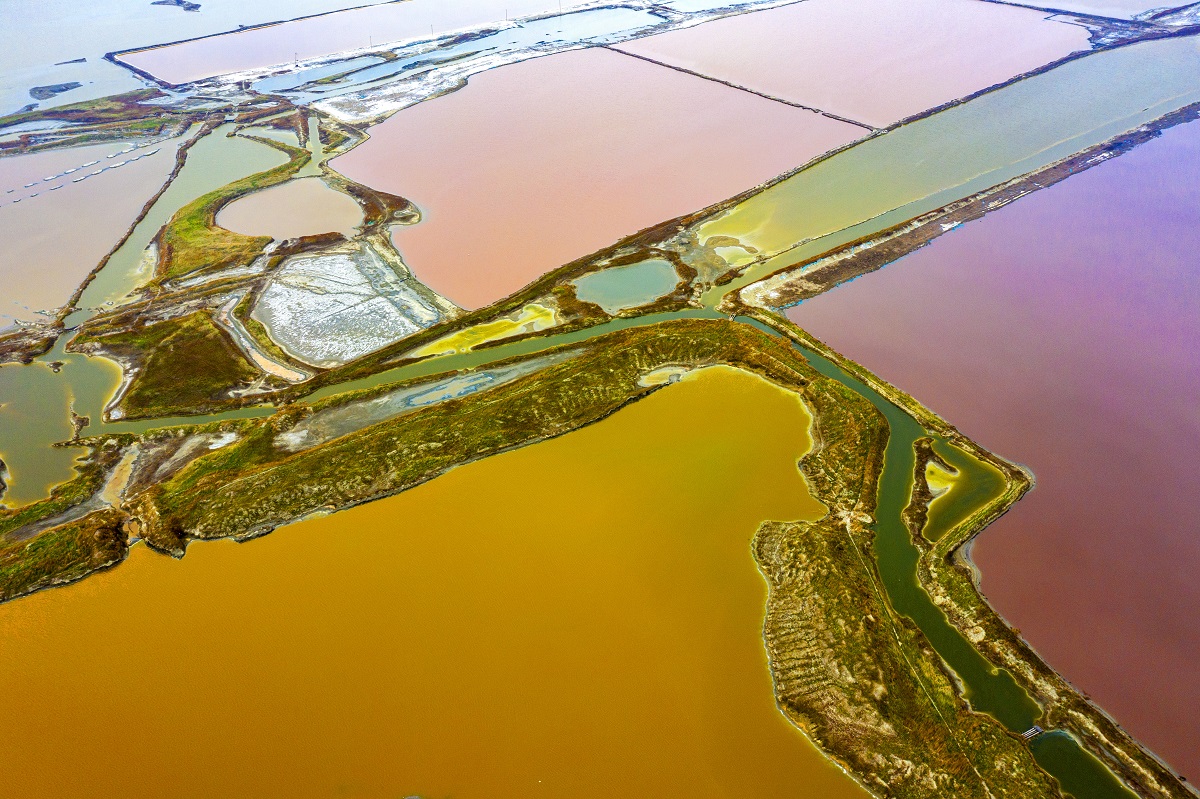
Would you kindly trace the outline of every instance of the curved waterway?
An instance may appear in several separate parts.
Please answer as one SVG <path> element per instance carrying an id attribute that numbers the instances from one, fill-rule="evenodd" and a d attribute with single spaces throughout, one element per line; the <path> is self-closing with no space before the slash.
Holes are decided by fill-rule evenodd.
<path id="1" fill-rule="evenodd" d="M 901 516 L 911 497 L 915 464 L 914 441 L 930 434 L 906 412 L 823 357 L 802 349 L 807 360 L 820 372 L 839 381 L 872 402 L 887 419 L 890 430 L 876 508 L 875 541 L 878 568 L 893 607 L 916 623 L 940 656 L 959 678 L 973 709 L 992 715 L 1014 733 L 1029 729 L 1040 717 L 1040 708 L 1007 671 L 991 665 L 950 622 L 916 580 L 919 553 Z M 1030 747 L 1038 764 L 1058 779 L 1065 792 L 1076 799 L 1133 799 L 1134 795 L 1095 757 L 1066 732 L 1055 731 L 1031 740 Z M 972 482 L 1003 491 L 986 465 L 972 458 L 956 458 L 951 464 L 960 470 L 956 481 L 965 493 Z M 934 439 L 939 454 L 953 450 L 944 440 Z"/>
<path id="2" fill-rule="evenodd" d="M 1200 47 L 1193 37 L 1149 42 L 1091 55 L 859 144 L 789 178 L 702 227 L 703 236 L 723 234 L 754 242 L 762 251 L 784 253 L 754 265 L 730 285 L 713 287 L 703 299 L 712 308 L 727 294 L 775 270 L 1041 166 L 1200 99 L 1194 77 L 1200 66 Z M 74 395 L 78 412 L 92 417 L 90 432 L 143 429 L 168 424 L 168 420 L 114 427 L 98 425 L 101 408 L 117 386 L 116 370 L 109 362 L 62 354 L 60 346 L 39 361 L 66 360 L 62 374 L 48 376 L 33 372 L 46 366 L 0 368 L 0 395 L 8 404 L 0 410 L 0 453 L 11 463 L 14 479 L 8 500 L 24 503 L 45 495 L 51 486 L 68 478 L 78 450 L 51 447 L 70 435 L 60 409 Z M 123 259 L 140 259 L 145 245 L 134 246 L 132 239 L 88 288 L 81 305 L 97 304 L 124 295 L 130 288 Z M 435 359 L 411 369 L 323 390 L 318 395 L 456 368 L 447 360 Z M 189 151 L 189 165 L 198 161 L 203 148 L 252 144 L 242 140 L 209 135 Z M 188 166 L 151 212 L 154 216 L 185 178 L 203 180 L 206 170 Z M 530 351 L 604 332 L 599 328 L 581 336 L 549 338 L 520 350 Z M 453 362 L 466 366 L 502 357 L 498 348 Z M 154 224 L 147 218 L 135 233 L 155 233 L 166 218 Z M 193 418 L 196 422 L 266 411 L 261 410 Z M 204 161 L 245 166 L 246 156 Z M 310 136 L 318 155 L 306 169 L 316 169 L 322 156 L 318 137 Z M 44 390 L 21 385 L 24 373 L 43 383 Z M 996 135 L 1000 124 L 1013 127 L 1013 135 Z M 26 404 L 22 397 L 42 398 L 43 406 Z M 271 167 L 275 162 L 242 172 L 238 177 Z M 281 157 L 278 153 L 258 144 L 258 150 Z M 80 401 L 103 394 L 97 402 Z M 637 321 L 646 324 L 662 316 Z"/>
<path id="3" fill-rule="evenodd" d="M 699 371 L 586 429 L 460 468 L 399 496 L 289 526 L 255 541 L 194 544 L 181 562 L 137 546 L 119 568 L 0 607 L 0 640 L 23 641 L 0 651 L 0 713 L 22 722 L 0 730 L 0 770 L 13 793 L 42 796 L 213 795 L 630 796 L 865 798 L 867 794 L 825 758 L 776 709 L 761 636 L 766 589 L 748 545 L 762 519 L 813 519 L 823 514 L 795 465 L 810 447 L 810 416 L 797 396 L 744 371 L 717 367 Z"/>

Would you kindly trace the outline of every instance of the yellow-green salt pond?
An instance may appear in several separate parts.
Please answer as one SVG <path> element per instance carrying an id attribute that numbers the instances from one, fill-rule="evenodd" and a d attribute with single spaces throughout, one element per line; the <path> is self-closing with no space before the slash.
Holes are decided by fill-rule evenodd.
<path id="1" fill-rule="evenodd" d="M 447 335 L 409 353 L 410 357 L 422 357 L 467 352 L 484 343 L 502 340 L 517 335 L 545 330 L 554 327 L 558 322 L 556 313 L 554 309 L 532 302 L 510 316 L 495 321 L 472 326 L 457 332 Z"/>
<path id="2" fill-rule="evenodd" d="M 935 495 L 929 506 L 929 511 L 923 534 L 929 541 L 936 541 L 965 521 L 973 514 L 1001 495 L 1006 489 L 1005 477 L 996 467 L 982 461 L 966 451 L 941 440 L 935 440 L 932 445 L 934 452 L 955 471 L 951 472 L 932 462 L 926 465 L 926 478 Z"/>

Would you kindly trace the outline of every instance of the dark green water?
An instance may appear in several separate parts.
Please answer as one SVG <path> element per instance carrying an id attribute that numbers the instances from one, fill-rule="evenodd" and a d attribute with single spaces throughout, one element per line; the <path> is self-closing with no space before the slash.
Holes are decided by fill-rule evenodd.
<path id="1" fill-rule="evenodd" d="M 923 533 L 924 537 L 931 542 L 937 540 L 966 520 L 973 512 L 1004 492 L 1006 485 L 1004 475 L 998 470 L 978 460 L 971 455 L 944 441 L 934 440 L 933 451 L 957 471 L 959 476 L 947 493 L 937 498 L 932 504 Z"/>

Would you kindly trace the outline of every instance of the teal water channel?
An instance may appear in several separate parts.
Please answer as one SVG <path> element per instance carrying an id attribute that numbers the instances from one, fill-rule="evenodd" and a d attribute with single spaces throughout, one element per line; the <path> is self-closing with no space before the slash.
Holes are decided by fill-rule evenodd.
<path id="1" fill-rule="evenodd" d="M 802 348 L 798 348 L 817 371 L 840 382 L 872 402 L 888 420 L 890 432 L 879 489 L 875 526 L 875 548 L 879 573 L 894 609 L 917 624 L 935 650 L 958 677 L 973 709 L 993 716 L 1014 733 L 1024 732 L 1038 721 L 1042 710 L 1006 670 L 996 668 L 953 626 L 916 579 L 919 553 L 901 516 L 910 499 L 916 462 L 914 441 L 930 434 L 912 416 L 825 358 Z M 1049 731 L 1029 743 L 1036 762 L 1059 781 L 1065 792 L 1076 799 L 1134 799 L 1135 795 L 1105 765 L 1065 731 Z M 758 328 L 773 335 L 780 335 L 765 325 L 754 323 Z M 959 480 L 971 479 L 971 473 L 964 469 Z"/>
<path id="2" fill-rule="evenodd" d="M 796 260 L 917 215 L 1059 159 L 1200 99 L 1200 49 L 1193 38 L 1145 43 L 1087 57 L 860 144 L 776 185 L 701 228 L 702 237 L 731 234 L 769 254 L 782 253 Z M 881 482 L 875 530 L 879 572 L 894 608 L 914 621 L 960 679 L 973 708 L 993 715 L 1012 731 L 1022 732 L 1038 720 L 1041 710 L 1005 670 L 994 668 L 949 622 L 916 581 L 917 551 L 900 516 L 910 496 L 915 458 L 912 441 L 927 433 L 911 416 L 827 360 L 806 351 L 812 366 L 869 399 L 887 417 L 891 430 Z M 10 500 L 27 503 L 44 495 L 52 485 L 69 478 L 77 449 L 50 446 L 69 437 L 68 406 L 93 419 L 88 432 L 135 432 L 176 423 L 266 415 L 272 409 L 263 407 L 200 417 L 105 424 L 100 413 L 120 381 L 116 366 L 108 361 L 64 354 L 64 336 L 53 351 L 30 366 L 0 368 L 0 447 L 14 477 Z M 259 154 L 224 157 L 226 144 L 246 141 L 214 135 L 197 144 L 174 185 L 86 293 L 81 307 L 103 306 L 131 290 L 149 239 L 181 204 L 211 189 L 274 165 L 251 162 L 280 155 L 258 144 Z M 679 318 L 717 318 L 710 309 L 619 319 L 585 330 L 427 360 L 314 392 L 310 400 L 359 388 L 464 369 L 592 338 L 616 330 Z M 1070 735 L 1053 731 L 1031 742 L 1034 757 L 1077 799 L 1105 799 L 1133 795 Z M 757 264 L 735 283 L 714 290 L 722 295 L 784 265 L 770 260 Z M 81 309 L 68 323 L 77 325 L 94 311 Z M 57 375 L 45 364 L 64 361 Z M 204 155 L 211 142 L 213 159 Z"/>

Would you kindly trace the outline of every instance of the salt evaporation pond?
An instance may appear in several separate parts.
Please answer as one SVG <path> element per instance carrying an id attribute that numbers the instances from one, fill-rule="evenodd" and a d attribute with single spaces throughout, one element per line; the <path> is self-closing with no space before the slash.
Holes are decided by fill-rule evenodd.
<path id="1" fill-rule="evenodd" d="M 185 138 L 177 137 L 143 147 L 121 142 L 0 158 L 0 238 L 5 243 L 0 277 L 4 288 L 0 308 L 0 333 L 18 321 L 27 322 L 43 319 L 38 310 L 54 311 L 65 305 L 82 282 L 122 237 L 149 199 L 162 187 L 175 165 L 176 150 Z"/>
<path id="2" fill-rule="evenodd" d="M 371 138 L 330 164 L 351 179 L 412 200 L 422 212 L 421 223 L 395 231 L 395 243 L 418 278 L 463 308 L 478 308 L 510 294 L 544 273 L 646 227 L 727 198 L 864 134 L 860 128 L 597 47 L 540 58 L 473 76 L 464 89 L 401 111 L 371 130 Z"/>
<path id="3" fill-rule="evenodd" d="M 362 223 L 362 212 L 357 202 L 347 195 L 333 189 L 317 176 L 295 180 L 241 197 L 223 208 L 217 215 L 216 222 L 223 228 L 248 235 L 266 235 L 278 240 L 334 232 L 352 237 L 355 227 Z"/>
<path id="4" fill-rule="evenodd" d="M 42 108 L 87 100 L 143 88 L 143 81 L 126 69 L 104 59 L 106 53 L 220 33 L 251 25 L 364 5 L 366 0 L 232 0 L 204 0 L 198 12 L 125 0 L 94 0 L 85 4 L 70 0 L 4 0 L 5 47 L 0 49 L 0 114 L 11 113 L 32 101 L 27 91 L 33 86 L 76 81 L 83 86 L 38 104 Z M 83 63 L 63 63 L 83 58 Z"/>
<path id="5" fill-rule="evenodd" d="M 1089 50 L 1087 29 L 1049 19 L 1044 12 L 975 0 L 855 0 L 808 0 L 775 9 L 748 13 L 620 44 L 618 49 L 682 67 L 776 97 L 871 125 L 881 127 L 988 87 L 1079 50 Z"/>
<path id="6" fill-rule="evenodd" d="M 981 535 L 973 549 L 987 597 L 1050 663 L 1183 774 L 1200 774 L 1200 716 L 1200 627 L 1194 610 L 1200 606 L 1200 540 L 1193 534 L 1200 495 L 1200 420 L 1195 409 L 1200 390 L 1200 276 L 1195 267 L 1200 219 L 1200 126 L 1192 124 L 972 223 L 896 263 L 788 310 L 790 319 L 911 394 L 984 445 L 1033 469 L 1037 487 Z"/>
<path id="7" fill-rule="evenodd" d="M 394 264 L 371 242 L 355 241 L 338 247 L 291 257 L 271 277 L 252 312 L 252 317 L 263 324 L 271 338 L 292 357 L 311 366 L 337 366 L 376 350 L 441 321 L 450 308 L 414 285 L 409 276 L 397 272 Z"/>
<path id="8" fill-rule="evenodd" d="M 580 4 L 576 2 L 561 3 L 557 0 L 457 0 L 451 3 L 444 0 L 406 0 L 378 4 L 295 20 L 282 24 L 229 33 L 121 55 L 120 60 L 171 84 L 182 84 L 217 75 L 263 68 L 409 40 L 421 40 L 488 25 L 505 24 L 506 20 L 532 15 L 554 13 Z"/>
<path id="9" fill-rule="evenodd" d="M 101 411 L 120 383 L 120 368 L 110 360 L 65 352 L 64 347 L 72 334 L 61 336 L 53 349 L 30 365 L 9 364 L 0 368 L 0 456 L 7 462 L 12 478 L 5 500 L 16 505 L 46 497 L 51 487 L 69 478 L 81 449 L 52 446 L 72 436 L 68 409 L 73 401 L 76 412 L 91 418 L 90 434 L 102 428 Z M 279 150 L 241 137 L 228 137 L 233 125 L 225 125 L 199 140 L 188 150 L 185 165 L 126 241 L 85 289 L 78 304 L 81 309 L 67 318 L 67 326 L 77 325 L 92 315 L 93 310 L 118 301 L 152 274 L 154 260 L 145 256 L 153 237 L 178 209 L 197 197 L 236 180 L 280 165 L 286 158 Z M 51 372 L 48 363 L 63 362 L 60 373 Z M 99 202 L 120 202 L 105 195 Z"/>
<path id="10" fill-rule="evenodd" d="M 635 796 L 862 798 L 869 796 L 820 754 L 776 709 L 761 636 L 766 587 L 751 557 L 749 541 L 762 519 L 816 518 L 823 512 L 795 465 L 810 446 L 808 415 L 798 397 L 745 372 L 719 367 L 698 373 L 575 433 L 462 467 L 401 495 L 287 527 L 250 543 L 196 543 L 179 562 L 135 546 L 127 563 L 78 583 L 0 606 L 0 637 L 23 645 L 0 649 L 0 711 L 25 722 L 1 730 L 0 763 L 8 790 L 37 796 L 327 796 L 594 797 Z M 136 748 L 167 746 L 171 754 L 113 761 L 114 740 Z"/>

